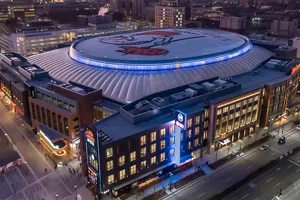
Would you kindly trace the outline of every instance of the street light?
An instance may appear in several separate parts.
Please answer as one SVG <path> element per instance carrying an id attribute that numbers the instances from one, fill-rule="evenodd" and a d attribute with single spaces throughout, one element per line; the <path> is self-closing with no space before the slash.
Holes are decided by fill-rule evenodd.
<path id="1" fill-rule="evenodd" d="M 56 199 L 58 200 L 58 194 L 56 194 Z"/>
<path id="2" fill-rule="evenodd" d="M 170 187 L 170 192 L 171 190 L 172 178 L 173 174 L 170 172 L 169 171 L 170 179 L 170 185 L 169 183 Z"/>
<path id="3" fill-rule="evenodd" d="M 27 163 L 25 160 L 25 166 L 26 174 L 28 174 Z"/>
<path id="4" fill-rule="evenodd" d="M 75 184 L 74 189 L 75 187 L 76 196 L 76 200 L 77 200 L 77 186 Z"/>

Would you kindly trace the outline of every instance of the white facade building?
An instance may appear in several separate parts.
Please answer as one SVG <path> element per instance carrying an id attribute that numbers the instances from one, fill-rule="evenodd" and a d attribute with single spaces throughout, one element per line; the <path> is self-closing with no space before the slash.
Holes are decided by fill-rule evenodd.
<path id="1" fill-rule="evenodd" d="M 31 31 L 29 32 L 5 34 L 0 35 L 0 52 L 17 52 L 25 56 L 36 54 L 40 52 L 44 49 L 55 47 L 59 44 L 70 42 L 77 38 L 77 37 L 92 36 L 123 31 L 129 30 L 131 29 L 125 27 L 120 29 L 112 29 L 98 30 L 94 28 L 85 28 L 77 29 L 61 30 L 43 31 L 35 32 Z"/>
<path id="2" fill-rule="evenodd" d="M 295 36 L 295 35 L 297 31 L 298 24 L 298 20 L 294 20 L 290 21 L 286 20 L 274 20 L 271 25 L 271 32 L 280 35 L 278 36 L 288 37 Z"/>
<path id="3" fill-rule="evenodd" d="M 228 16 L 224 16 L 220 18 L 220 29 L 223 30 L 239 33 L 243 33 L 245 31 L 246 25 L 246 17 L 240 17 Z"/>

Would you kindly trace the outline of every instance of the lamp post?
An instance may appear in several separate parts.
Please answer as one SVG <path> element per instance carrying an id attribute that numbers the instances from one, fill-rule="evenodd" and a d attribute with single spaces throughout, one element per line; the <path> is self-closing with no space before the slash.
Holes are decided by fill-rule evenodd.
<path id="1" fill-rule="evenodd" d="M 25 168 L 26 174 L 28 174 L 27 163 L 25 160 Z"/>
<path id="2" fill-rule="evenodd" d="M 58 194 L 56 194 L 56 200 L 58 200 Z"/>
<path id="3" fill-rule="evenodd" d="M 74 186 L 75 190 L 76 200 L 77 200 L 77 186 L 76 185 Z"/>
<path id="4" fill-rule="evenodd" d="M 172 179 L 173 174 L 170 172 L 169 171 L 170 179 L 170 184 L 169 182 L 170 187 L 170 191 L 171 191 Z"/>

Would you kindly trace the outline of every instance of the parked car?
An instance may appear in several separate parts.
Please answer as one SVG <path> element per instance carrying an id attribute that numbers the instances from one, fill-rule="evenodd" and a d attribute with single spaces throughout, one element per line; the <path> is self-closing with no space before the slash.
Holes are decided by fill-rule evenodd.
<path id="1" fill-rule="evenodd" d="M 298 130 L 300 130 L 300 125 L 297 125 L 296 128 Z"/>
<path id="2" fill-rule="evenodd" d="M 280 137 L 278 141 L 278 144 L 284 144 L 285 142 L 285 137 L 283 136 L 284 137 Z"/>
<path id="3" fill-rule="evenodd" d="M 262 144 L 264 145 L 260 146 L 260 150 L 264 151 L 268 149 L 269 146 L 266 144 Z"/>

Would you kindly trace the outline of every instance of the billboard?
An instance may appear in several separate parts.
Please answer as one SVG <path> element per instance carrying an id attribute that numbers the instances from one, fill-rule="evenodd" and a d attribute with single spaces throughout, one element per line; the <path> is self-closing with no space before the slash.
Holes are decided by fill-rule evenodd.
<path id="1" fill-rule="evenodd" d="M 175 125 L 184 130 L 186 129 L 186 127 L 187 115 L 184 113 L 178 110 L 177 110 L 175 122 Z"/>

